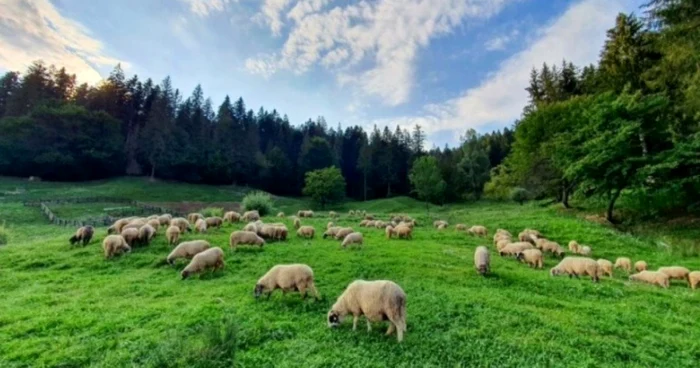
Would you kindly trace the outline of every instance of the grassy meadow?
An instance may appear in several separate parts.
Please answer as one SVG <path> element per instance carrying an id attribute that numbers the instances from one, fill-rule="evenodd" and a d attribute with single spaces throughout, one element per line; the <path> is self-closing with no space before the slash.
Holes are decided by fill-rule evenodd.
<path id="1" fill-rule="evenodd" d="M 668 290 L 628 282 L 624 271 L 595 284 L 585 278 L 550 277 L 548 270 L 559 261 L 548 257 L 542 271 L 496 255 L 490 236 L 497 227 L 516 234 L 527 226 L 564 245 L 573 239 L 593 247 L 594 257 L 613 260 L 620 255 L 648 262 L 651 269 L 667 265 L 682 265 L 700 271 L 698 253 L 679 251 L 673 242 L 683 232 L 668 237 L 663 227 L 639 236 L 625 234 L 558 209 L 530 204 L 482 203 L 433 207 L 429 218 L 422 203 L 407 198 L 345 203 L 333 208 L 343 215 L 336 223 L 351 226 L 365 234 L 365 245 L 360 249 L 341 249 L 340 242 L 319 237 L 329 218 L 316 208 L 318 217 L 301 221 L 314 226 L 318 235 L 312 240 L 298 239 L 291 230 L 287 242 L 270 242 L 263 249 L 245 248 L 233 251 L 228 248 L 228 235 L 246 224 L 228 224 L 204 234 L 186 234 L 183 240 L 204 239 L 226 251 L 226 269 L 181 281 L 178 273 L 187 264 L 182 260 L 174 267 L 162 262 L 170 251 L 162 230 L 152 244 L 111 260 L 104 260 L 101 245 L 107 229 L 99 227 L 90 245 L 71 247 L 67 241 L 75 229 L 49 225 L 36 207 L 24 207 L 23 200 L 88 196 L 114 196 L 154 202 L 237 202 L 247 192 L 245 188 L 201 186 L 126 179 L 87 183 L 32 183 L 2 177 L 0 187 L 0 223 L 8 234 L 8 244 L 0 247 L 0 367 L 359 367 L 451 367 L 474 366 L 515 367 L 562 366 L 580 367 L 635 366 L 697 367 L 700 357 L 700 290 L 693 292 L 682 282 L 674 281 Z M 403 342 L 397 344 L 395 335 L 385 337 L 386 323 L 378 324 L 368 333 L 362 320 L 355 332 L 348 317 L 339 329 L 327 328 L 325 314 L 349 282 L 357 279 L 391 279 L 407 292 L 408 330 Z M 296 294 L 275 293 L 270 300 L 252 298 L 255 281 L 275 264 L 305 263 L 313 268 L 322 300 L 302 299 Z M 358 228 L 359 218 L 348 218 L 347 209 L 363 209 L 385 219 L 392 213 L 406 213 L 420 220 L 412 240 L 386 240 L 383 230 Z M 87 214 L 99 216 L 111 203 L 61 205 L 60 216 L 77 219 Z M 492 275 L 479 277 L 473 267 L 473 250 L 487 244 L 492 252 Z M 473 237 L 453 230 L 456 223 L 485 225 L 491 233 L 488 238 Z M 301 199 L 276 198 L 276 209 L 289 213 L 312 206 Z M 438 232 L 429 225 L 438 218 L 450 221 L 450 229 Z M 682 238 L 678 244 L 697 246 L 697 239 Z M 282 219 L 292 231 L 291 218 Z M 263 218 L 267 222 L 279 222 L 278 218 Z"/>

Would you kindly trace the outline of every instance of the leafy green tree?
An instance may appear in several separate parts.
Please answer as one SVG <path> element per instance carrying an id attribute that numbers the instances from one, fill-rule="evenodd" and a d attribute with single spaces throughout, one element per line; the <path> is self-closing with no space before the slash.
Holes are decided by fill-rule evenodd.
<path id="1" fill-rule="evenodd" d="M 310 197 L 324 208 L 329 203 L 341 200 L 345 196 L 346 184 L 341 172 L 337 167 L 329 167 L 328 168 L 311 171 L 306 173 L 305 182 L 305 186 L 303 190 L 303 194 Z"/>
<path id="2" fill-rule="evenodd" d="M 426 203 L 426 210 L 429 214 L 429 202 L 436 203 L 443 199 L 446 186 L 438 167 L 438 163 L 435 157 L 427 156 L 423 156 L 414 161 L 412 168 L 409 175 L 409 179 L 417 196 Z"/>
<path id="3" fill-rule="evenodd" d="M 483 192 L 484 185 L 489 179 L 490 162 L 485 148 L 479 138 L 475 130 L 469 129 L 462 139 L 462 158 L 458 165 L 458 170 L 461 170 L 463 173 L 465 196 L 479 199 Z"/>

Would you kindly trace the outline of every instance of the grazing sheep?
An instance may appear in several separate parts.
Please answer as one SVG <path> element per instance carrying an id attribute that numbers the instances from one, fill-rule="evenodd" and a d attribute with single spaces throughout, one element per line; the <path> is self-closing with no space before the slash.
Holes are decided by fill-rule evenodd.
<path id="1" fill-rule="evenodd" d="M 592 254 L 592 250 L 590 246 L 585 245 L 580 248 L 580 253 L 578 253 L 585 256 L 589 256 Z"/>
<path id="2" fill-rule="evenodd" d="M 531 233 L 527 232 L 521 232 L 518 237 L 519 241 L 524 242 L 528 242 L 534 245 L 536 244 L 537 239 L 539 239 L 538 237 Z"/>
<path id="3" fill-rule="evenodd" d="M 223 219 L 222 218 L 217 216 L 212 216 L 214 217 L 206 217 L 205 221 L 207 228 L 219 228 L 221 227 L 223 223 Z"/>
<path id="4" fill-rule="evenodd" d="M 356 280 L 351 283 L 339 297 L 328 313 L 327 320 L 329 327 L 338 327 L 346 315 L 353 314 L 353 330 L 356 330 L 359 317 L 364 315 L 367 321 L 367 330 L 371 331 L 371 322 L 377 322 L 388 319 L 391 324 L 385 334 L 389 335 L 396 331 L 398 341 L 401 342 L 406 331 L 406 295 L 399 285 L 391 281 L 383 280 L 374 281 Z"/>
<path id="5" fill-rule="evenodd" d="M 103 241 L 104 255 L 106 259 L 110 259 L 115 255 L 122 253 L 130 252 L 131 248 L 126 241 L 123 236 L 119 235 L 108 235 Z"/>
<path id="6" fill-rule="evenodd" d="M 391 239 L 392 235 L 395 233 L 393 233 L 394 227 L 391 225 L 387 225 L 385 229 L 385 234 L 387 239 Z"/>
<path id="7" fill-rule="evenodd" d="M 529 234 L 535 237 L 540 238 L 544 236 L 538 231 L 533 229 L 532 229 L 525 229 L 519 234 Z"/>
<path id="8" fill-rule="evenodd" d="M 550 270 L 550 276 L 556 276 L 562 274 L 567 274 L 571 277 L 578 277 L 581 275 L 586 275 L 591 277 L 593 282 L 598 282 L 599 280 L 598 264 L 594 259 L 583 257 L 565 257 L 559 264 Z"/>
<path id="9" fill-rule="evenodd" d="M 197 254 L 201 252 L 210 248 L 210 243 L 205 240 L 194 240 L 180 243 L 168 256 L 166 260 L 169 264 L 173 265 L 177 259 L 182 258 L 190 259 Z"/>
<path id="10" fill-rule="evenodd" d="M 239 222 L 241 218 L 241 215 L 237 212 L 233 211 L 229 211 L 225 213 L 223 219 L 228 222 L 230 223 Z"/>
<path id="11" fill-rule="evenodd" d="M 374 220 L 367 220 L 366 227 L 375 227 L 376 223 L 376 221 Z"/>
<path id="12" fill-rule="evenodd" d="M 276 230 L 276 226 L 269 224 L 265 224 L 260 227 L 257 228 L 257 234 L 263 238 L 264 239 L 273 239 L 275 238 Z"/>
<path id="13" fill-rule="evenodd" d="M 294 218 L 293 225 L 293 226 L 295 229 L 299 229 L 301 227 L 301 223 L 299 218 Z"/>
<path id="14" fill-rule="evenodd" d="M 250 211 L 246 211 L 241 218 L 242 221 L 247 222 L 255 221 L 260 220 L 260 216 L 258 211 L 257 210 L 254 210 Z"/>
<path id="15" fill-rule="evenodd" d="M 543 238 L 538 238 L 536 242 L 535 246 L 543 252 L 550 252 L 554 255 L 561 258 L 565 255 L 564 249 L 557 243 Z"/>
<path id="16" fill-rule="evenodd" d="M 157 220 L 159 217 L 159 215 L 151 215 L 146 218 L 146 222 L 150 221 L 151 220 L 155 220 L 153 219 Z"/>
<path id="17" fill-rule="evenodd" d="M 367 226 L 370 221 L 371 220 L 362 220 L 359 224 L 360 227 L 367 227 Z"/>
<path id="18" fill-rule="evenodd" d="M 276 240 L 286 241 L 288 234 L 288 228 L 283 224 L 281 225 L 274 225 L 274 229 L 273 231 L 274 233 L 273 238 Z"/>
<path id="19" fill-rule="evenodd" d="M 297 236 L 299 237 L 311 239 L 314 237 L 315 233 L 315 229 L 311 226 L 301 226 L 297 231 Z"/>
<path id="20" fill-rule="evenodd" d="M 88 244 L 92 238 L 94 234 L 94 228 L 91 226 L 82 226 L 76 230 L 75 234 L 69 239 L 71 246 L 82 241 L 82 245 L 84 246 Z"/>
<path id="21" fill-rule="evenodd" d="M 394 235 L 400 239 L 406 239 L 411 240 L 412 238 L 412 228 L 402 225 L 400 225 L 393 229 L 393 231 Z"/>
<path id="22" fill-rule="evenodd" d="M 640 272 L 629 276 L 629 281 L 638 281 L 654 285 L 657 285 L 664 288 L 669 288 L 669 277 L 667 274 L 657 271 L 650 271 L 644 270 Z"/>
<path id="23" fill-rule="evenodd" d="M 467 226 L 464 224 L 459 223 L 461 224 L 455 224 L 455 230 L 458 231 L 467 231 Z"/>
<path id="24" fill-rule="evenodd" d="M 191 213 L 187 215 L 187 220 L 191 223 L 195 223 L 196 225 L 197 220 L 202 219 L 204 219 L 204 217 L 202 214 L 198 213 Z"/>
<path id="25" fill-rule="evenodd" d="M 154 228 L 151 225 L 147 224 L 140 228 L 138 232 L 139 234 L 138 236 L 139 240 L 138 240 L 140 245 L 149 245 L 152 240 L 155 236 L 156 232 Z"/>
<path id="26" fill-rule="evenodd" d="M 689 283 L 689 287 L 691 287 L 694 291 L 700 283 L 700 271 L 692 271 L 694 272 L 690 272 L 688 277 Z"/>
<path id="27" fill-rule="evenodd" d="M 657 271 L 668 275 L 670 279 L 684 280 L 688 281 L 688 277 L 690 273 L 689 269 L 679 266 L 670 266 L 668 267 L 660 267 Z"/>
<path id="28" fill-rule="evenodd" d="M 599 274 L 602 275 L 606 275 L 609 277 L 613 277 L 613 264 L 611 261 L 604 259 L 598 259 L 597 261 L 599 268 Z"/>
<path id="29" fill-rule="evenodd" d="M 346 228 L 341 228 L 336 231 L 335 235 L 335 239 L 338 240 L 342 240 L 349 234 L 354 232 L 353 228 L 348 227 Z"/>
<path id="30" fill-rule="evenodd" d="M 124 228 L 126 229 L 122 230 L 121 235 L 129 245 L 131 247 L 135 246 L 138 243 L 139 239 L 139 230 L 136 228 Z"/>
<path id="31" fill-rule="evenodd" d="M 310 218 L 314 217 L 314 212 L 311 210 L 301 210 L 297 212 L 297 217 L 301 218 L 308 217 L 306 218 Z"/>
<path id="32" fill-rule="evenodd" d="M 278 289 L 282 290 L 283 294 L 290 292 L 297 291 L 301 294 L 302 298 L 306 298 L 308 289 L 312 292 L 317 300 L 320 300 L 320 296 L 314 284 L 314 277 L 312 269 L 308 265 L 302 264 L 291 264 L 287 265 L 277 265 L 273 267 L 263 276 L 257 281 L 254 291 L 255 299 L 264 294 L 269 298 L 273 292 Z"/>
<path id="33" fill-rule="evenodd" d="M 255 223 L 251 222 L 251 223 L 246 224 L 243 229 L 245 231 L 253 232 L 256 233 L 258 232 L 258 228 Z"/>
<path id="34" fill-rule="evenodd" d="M 179 227 L 172 225 L 167 228 L 166 233 L 166 238 L 168 242 L 168 244 L 172 246 L 178 242 L 181 232 Z"/>
<path id="35" fill-rule="evenodd" d="M 181 233 L 189 232 L 193 231 L 191 229 L 190 224 L 185 218 L 177 217 L 178 218 L 173 218 L 170 223 L 172 227 L 172 225 L 177 226 L 180 230 Z"/>
<path id="36" fill-rule="evenodd" d="M 436 228 L 440 228 L 441 225 L 444 225 L 443 228 L 448 226 L 449 225 L 447 221 L 441 220 L 437 220 L 433 222 L 433 226 Z"/>
<path id="37" fill-rule="evenodd" d="M 285 213 L 283 212 L 278 212 L 277 217 L 280 218 L 285 218 Z"/>
<path id="38" fill-rule="evenodd" d="M 501 239 L 503 240 L 499 240 L 496 244 L 496 248 L 499 252 L 503 249 L 509 244 L 513 243 L 512 240 L 513 239 Z"/>
<path id="39" fill-rule="evenodd" d="M 529 266 L 540 269 L 543 268 L 543 255 L 541 250 L 537 249 L 526 249 L 521 251 L 516 254 L 516 258 L 520 261 L 525 261 Z"/>
<path id="40" fill-rule="evenodd" d="M 225 266 L 224 257 L 224 253 L 222 249 L 218 247 L 213 247 L 205 250 L 194 255 L 189 263 L 181 273 L 182 280 L 187 279 L 190 275 L 199 273 L 211 267 L 215 271 L 218 269 L 223 269 Z"/>
<path id="41" fill-rule="evenodd" d="M 328 237 L 335 238 L 336 233 L 343 227 L 339 227 L 335 226 L 330 228 L 329 228 L 322 234 L 323 239 L 325 239 Z"/>
<path id="42" fill-rule="evenodd" d="M 578 254 L 580 253 L 580 248 L 581 248 L 578 242 L 574 240 L 573 240 L 569 242 L 568 246 L 569 250 L 573 253 Z"/>
<path id="43" fill-rule="evenodd" d="M 207 224 L 205 220 L 200 218 L 201 219 L 197 219 L 195 223 L 195 230 L 200 233 L 206 233 L 207 229 Z"/>
<path id="44" fill-rule="evenodd" d="M 159 216 L 158 215 L 158 220 L 161 226 L 171 225 L 170 224 L 171 219 L 172 221 L 172 215 L 168 214 L 163 214 Z"/>
<path id="45" fill-rule="evenodd" d="M 479 236 L 487 236 L 487 231 L 486 227 L 479 225 L 475 225 L 468 229 L 467 232 L 472 235 Z"/>
<path id="46" fill-rule="evenodd" d="M 259 236 L 258 236 L 256 232 L 248 231 L 234 231 L 230 236 L 230 248 L 236 248 L 239 244 L 258 245 L 262 248 L 265 244 L 265 240 Z"/>
<path id="47" fill-rule="evenodd" d="M 641 261 L 637 261 L 634 265 L 634 268 L 636 272 L 646 271 L 648 267 L 647 262 L 640 260 Z"/>
<path id="48" fill-rule="evenodd" d="M 620 268 L 624 270 L 628 273 L 631 272 L 632 264 L 631 266 L 631 261 L 629 258 L 625 257 L 620 257 L 616 259 L 614 266 L 614 268 Z"/>
<path id="49" fill-rule="evenodd" d="M 130 218 L 123 218 L 116 220 L 113 224 L 113 225 L 108 228 L 108 234 L 113 234 L 113 233 L 117 234 L 121 233 L 123 227 L 127 225 L 132 219 Z"/>
<path id="50" fill-rule="evenodd" d="M 448 225 L 445 223 L 438 225 L 437 230 L 442 230 L 447 229 Z"/>
<path id="51" fill-rule="evenodd" d="M 356 244 L 360 247 L 363 243 L 363 237 L 361 233 L 357 232 L 353 232 L 344 237 L 343 241 L 341 245 L 344 249 L 345 248 L 349 245 Z"/>
<path id="52" fill-rule="evenodd" d="M 326 229 L 328 229 L 336 225 L 332 222 L 328 222 L 326 226 Z"/>
<path id="53" fill-rule="evenodd" d="M 159 230 L 160 226 L 160 221 L 157 219 L 147 220 L 147 224 L 153 227 L 156 232 Z"/>
<path id="54" fill-rule="evenodd" d="M 328 217 L 329 216 L 330 218 L 334 218 L 338 217 L 338 214 L 334 211 L 329 211 Z"/>
<path id="55" fill-rule="evenodd" d="M 384 229 L 386 227 L 387 223 L 383 221 L 379 220 L 377 220 L 376 222 L 375 220 L 374 226 L 378 229 Z"/>
<path id="56" fill-rule="evenodd" d="M 490 257 L 488 249 L 484 246 L 480 246 L 476 248 L 474 256 L 474 264 L 476 269 L 479 274 L 484 275 L 490 272 Z"/>
<path id="57" fill-rule="evenodd" d="M 514 243 L 509 243 L 499 250 L 499 256 L 517 256 L 517 254 L 527 249 L 535 249 L 533 245 L 527 242 L 518 242 Z"/>
<path id="58" fill-rule="evenodd" d="M 365 220 L 371 220 L 369 221 L 375 220 L 375 219 L 374 215 L 370 214 L 365 214 L 363 210 L 363 214 Z"/>

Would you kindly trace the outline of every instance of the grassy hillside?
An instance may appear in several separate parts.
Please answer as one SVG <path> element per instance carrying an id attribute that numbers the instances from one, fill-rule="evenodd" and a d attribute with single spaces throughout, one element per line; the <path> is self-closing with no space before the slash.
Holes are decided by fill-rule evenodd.
<path id="1" fill-rule="evenodd" d="M 558 262 L 547 258 L 545 270 L 537 270 L 492 254 L 492 276 L 478 277 L 472 264 L 474 247 L 492 242 L 449 230 L 439 232 L 429 227 L 422 204 L 406 198 L 344 204 L 338 209 L 364 209 L 380 215 L 401 211 L 417 215 L 424 225 L 416 229 L 413 241 L 386 240 L 382 229 L 362 229 L 366 242 L 362 249 L 340 249 L 338 241 L 317 239 L 306 241 L 292 236 L 284 243 L 269 243 L 265 248 L 230 251 L 227 246 L 229 233 L 245 224 L 229 225 L 204 235 L 188 234 L 186 240 L 203 238 L 226 250 L 226 270 L 181 281 L 178 272 L 186 265 L 182 261 L 174 268 L 161 262 L 170 250 L 161 234 L 149 247 L 136 249 L 130 254 L 105 262 L 100 245 L 106 229 L 98 229 L 96 239 L 86 247 L 70 247 L 67 240 L 74 229 L 48 225 L 35 207 L 24 207 L 16 198 L 47 198 L 106 195 L 158 201 L 238 201 L 244 191 L 239 189 L 147 182 L 131 179 L 84 184 L 25 183 L 2 179 L 0 191 L 27 188 L 23 194 L 6 194 L 0 204 L 0 222 L 6 219 L 11 244 L 0 247 L 0 366 L 192 367 L 241 366 L 245 367 L 412 366 L 651 366 L 695 367 L 700 359 L 700 290 L 693 292 L 683 283 L 675 281 L 669 290 L 629 283 L 622 272 L 595 285 L 586 279 L 551 278 L 546 270 Z M 436 216 L 454 223 L 483 224 L 492 231 L 500 226 L 516 233 L 528 226 L 563 244 L 573 239 L 592 246 L 596 257 L 612 259 L 623 255 L 647 261 L 652 268 L 676 263 L 700 271 L 700 258 L 683 256 L 655 238 L 635 237 L 546 208 L 505 204 L 481 204 L 437 209 Z M 376 324 L 368 334 L 363 320 L 353 332 L 350 318 L 336 331 L 326 327 L 326 312 L 350 281 L 360 279 L 390 279 L 402 286 L 408 296 L 408 331 L 403 343 L 397 345 L 395 336 L 384 336 L 387 324 Z M 257 279 L 276 263 L 305 263 L 313 267 L 322 301 L 301 300 L 298 295 L 275 294 L 270 300 L 254 300 L 252 290 Z M 288 212 L 308 206 L 305 201 L 279 198 L 279 207 Z M 305 220 L 320 232 L 328 219 Z M 344 217 L 338 222 L 356 227 L 358 220 Z"/>

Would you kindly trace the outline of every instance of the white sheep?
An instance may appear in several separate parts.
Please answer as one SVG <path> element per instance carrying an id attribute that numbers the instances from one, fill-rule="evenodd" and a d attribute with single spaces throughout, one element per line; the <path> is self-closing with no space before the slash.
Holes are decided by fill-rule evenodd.
<path id="1" fill-rule="evenodd" d="M 692 271 L 694 272 L 690 272 L 688 277 L 689 283 L 689 287 L 691 287 L 694 291 L 700 283 L 700 271 Z"/>
<path id="2" fill-rule="evenodd" d="M 205 240 L 194 240 L 180 243 L 167 257 L 167 262 L 172 265 L 176 260 L 180 258 L 184 258 L 189 259 L 193 257 L 197 254 L 210 248 L 210 243 Z"/>
<path id="3" fill-rule="evenodd" d="M 354 232 L 353 228 L 348 227 L 346 228 L 341 228 L 336 231 L 335 235 L 335 239 L 338 240 L 342 240 L 349 234 Z"/>
<path id="4" fill-rule="evenodd" d="M 297 231 L 297 236 L 305 238 L 313 238 L 315 234 L 315 229 L 311 226 L 301 226 Z"/>
<path id="5" fill-rule="evenodd" d="M 598 264 L 594 259 L 583 257 L 565 257 L 557 266 L 553 267 L 550 271 L 551 276 L 556 276 L 562 274 L 567 274 L 571 277 L 578 277 L 581 275 L 587 275 L 591 277 L 593 282 L 598 282 L 599 280 Z"/>
<path id="6" fill-rule="evenodd" d="M 196 254 L 181 273 L 181 276 L 183 280 L 194 274 L 199 273 L 211 267 L 215 271 L 218 269 L 223 269 L 225 266 L 224 257 L 224 253 L 222 249 L 218 247 L 213 247 Z"/>
<path id="7" fill-rule="evenodd" d="M 206 221 L 202 218 L 198 219 L 197 219 L 195 223 L 195 230 L 200 233 L 206 233 L 207 229 L 207 225 Z"/>
<path id="8" fill-rule="evenodd" d="M 136 228 L 130 227 L 132 228 L 124 228 L 121 233 L 121 235 L 130 247 L 136 246 L 139 240 L 139 230 Z"/>
<path id="9" fill-rule="evenodd" d="M 241 215 L 237 212 L 233 211 L 229 211 L 225 213 L 223 219 L 229 223 L 238 222 L 240 221 Z"/>
<path id="10" fill-rule="evenodd" d="M 638 281 L 650 284 L 654 284 L 664 288 L 669 288 L 669 276 L 664 273 L 656 271 L 647 271 L 645 270 L 638 273 L 629 276 L 629 281 Z"/>
<path id="11" fill-rule="evenodd" d="M 269 298 L 274 290 L 281 289 L 283 294 L 294 291 L 299 291 L 303 299 L 306 298 L 308 289 L 314 295 L 317 300 L 321 298 L 314 284 L 314 277 L 312 269 L 308 265 L 302 264 L 290 264 L 288 265 L 277 265 L 273 267 L 263 276 L 257 282 L 254 291 L 255 298 L 257 298 L 264 294 Z"/>
<path id="12" fill-rule="evenodd" d="M 467 230 L 467 226 L 464 224 L 463 224 L 460 223 L 455 225 L 455 230 L 458 231 L 465 231 Z"/>
<path id="13" fill-rule="evenodd" d="M 599 266 L 599 273 L 602 277 L 602 275 L 606 275 L 609 277 L 613 277 L 613 269 L 614 267 L 612 262 L 608 260 L 604 259 L 598 259 L 597 262 Z"/>
<path id="14" fill-rule="evenodd" d="M 356 330 L 359 317 L 364 315 L 367 321 L 367 330 L 371 331 L 371 322 L 377 322 L 388 319 L 391 324 L 385 334 L 389 335 L 396 331 L 398 341 L 401 342 L 406 331 L 406 295 L 399 285 L 391 281 L 383 280 L 374 281 L 356 280 L 351 283 L 339 297 L 328 313 L 327 318 L 329 328 L 339 326 L 345 316 L 353 314 L 353 330 Z"/>
<path id="15" fill-rule="evenodd" d="M 628 273 L 631 272 L 632 265 L 630 259 L 626 257 L 618 257 L 615 262 L 614 267 L 615 268 L 620 268 L 624 270 Z"/>
<path id="16" fill-rule="evenodd" d="M 580 246 L 578 242 L 574 240 L 571 240 L 568 245 L 569 250 L 573 253 L 575 254 L 579 254 L 580 252 Z"/>
<path id="17" fill-rule="evenodd" d="M 260 215 L 258 211 L 256 210 L 252 210 L 250 211 L 246 211 L 241 218 L 242 221 L 247 222 L 260 220 Z"/>
<path id="18" fill-rule="evenodd" d="M 344 248 L 348 246 L 349 245 L 356 244 L 360 246 L 363 244 L 363 237 L 361 233 L 357 232 L 353 232 L 344 237 L 343 241 L 341 245 Z"/>
<path id="19" fill-rule="evenodd" d="M 526 249 L 521 251 L 516 254 L 516 259 L 521 261 L 525 261 L 529 266 L 540 269 L 543 268 L 544 257 L 541 250 L 537 249 Z"/>
<path id="20" fill-rule="evenodd" d="M 166 238 L 168 242 L 169 245 L 173 245 L 177 243 L 179 239 L 181 233 L 179 227 L 171 225 L 167 228 L 166 233 Z"/>
<path id="21" fill-rule="evenodd" d="M 187 215 L 187 218 L 188 222 L 196 224 L 197 220 L 202 219 L 204 219 L 204 216 L 200 213 L 191 213 Z"/>
<path id="22" fill-rule="evenodd" d="M 231 233 L 229 243 L 231 248 L 236 248 L 239 244 L 258 245 L 262 248 L 265 244 L 265 240 L 259 236 L 258 236 L 256 232 L 248 231 L 235 231 Z"/>
<path id="23" fill-rule="evenodd" d="M 486 227 L 480 225 L 477 225 L 470 227 L 467 231 L 469 234 L 477 236 L 487 236 L 488 232 Z"/>
<path id="24" fill-rule="evenodd" d="M 103 241 L 103 245 L 104 255 L 106 259 L 110 259 L 115 255 L 122 253 L 127 253 L 131 251 L 131 248 L 126 241 L 123 236 L 119 235 L 108 235 Z"/>
<path id="25" fill-rule="evenodd" d="M 213 217 L 208 217 L 204 219 L 206 224 L 207 228 L 217 228 L 217 229 L 221 227 L 223 223 L 223 219 L 221 217 L 215 216 L 211 216 Z"/>
<path id="26" fill-rule="evenodd" d="M 490 272 L 490 257 L 488 249 L 484 246 L 480 246 L 476 248 L 474 256 L 474 264 L 476 269 L 479 274 L 484 275 Z"/>
<path id="27" fill-rule="evenodd" d="M 159 216 L 158 215 L 158 220 L 161 226 L 163 226 L 170 225 L 170 221 L 173 219 L 172 215 L 168 214 L 163 214 Z"/>
<path id="28" fill-rule="evenodd" d="M 657 271 L 668 275 L 670 279 L 675 279 L 688 281 L 688 277 L 690 273 L 689 269 L 679 266 L 669 266 L 667 267 L 660 267 Z"/>
<path id="29" fill-rule="evenodd" d="M 141 245 L 148 245 L 152 241 L 156 234 L 156 230 L 150 225 L 146 224 L 139 229 L 138 240 Z"/>
<path id="30" fill-rule="evenodd" d="M 634 268 L 636 272 L 646 271 L 648 269 L 648 265 L 646 261 L 641 260 L 636 262 L 635 261 Z"/>
<path id="31" fill-rule="evenodd" d="M 590 246 L 584 245 L 582 246 L 581 246 L 579 254 L 586 256 L 590 256 L 592 254 L 592 250 Z"/>
<path id="32" fill-rule="evenodd" d="M 336 233 L 341 229 L 342 229 L 341 227 L 337 227 L 333 226 L 335 227 L 328 228 L 324 233 L 322 237 L 325 239 L 328 237 L 335 238 Z"/>
<path id="33" fill-rule="evenodd" d="M 509 243 L 499 250 L 499 256 L 517 256 L 518 253 L 523 251 L 527 249 L 534 249 L 533 245 L 527 242 L 518 242 L 514 243 Z"/>
<path id="34" fill-rule="evenodd" d="M 173 218 L 170 223 L 172 227 L 172 225 L 179 227 L 181 233 L 190 232 L 192 231 L 190 225 L 189 220 L 188 222 L 185 218 L 177 217 L 178 218 Z"/>

